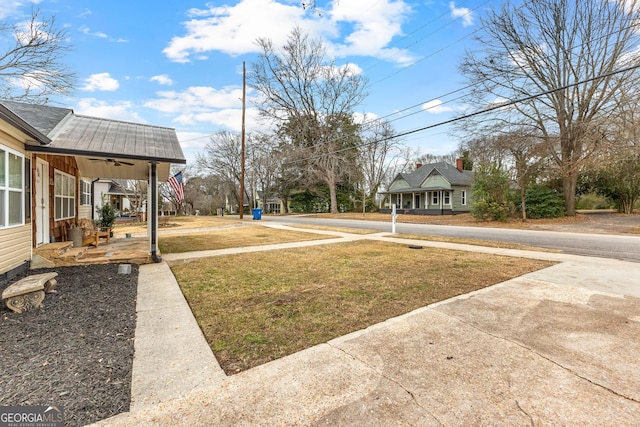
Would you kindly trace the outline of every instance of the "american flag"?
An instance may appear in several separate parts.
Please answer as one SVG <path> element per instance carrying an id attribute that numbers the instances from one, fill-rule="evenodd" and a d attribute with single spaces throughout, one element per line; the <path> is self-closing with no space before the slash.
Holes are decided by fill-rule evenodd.
<path id="1" fill-rule="evenodd" d="M 184 197 L 184 185 L 182 177 L 182 170 L 173 176 L 169 178 L 168 183 L 176 194 L 177 199 L 179 204 L 183 201 Z"/>

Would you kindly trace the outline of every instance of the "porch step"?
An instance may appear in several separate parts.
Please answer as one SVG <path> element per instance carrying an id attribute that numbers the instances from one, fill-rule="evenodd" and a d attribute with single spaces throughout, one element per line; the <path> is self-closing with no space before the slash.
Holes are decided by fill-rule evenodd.
<path id="1" fill-rule="evenodd" d="M 70 247 L 72 248 L 68 248 L 65 252 L 63 252 L 56 257 L 66 261 L 69 260 L 74 260 L 79 258 L 87 252 L 88 248 L 89 247 Z"/>
<path id="2" fill-rule="evenodd" d="M 58 242 L 46 244 L 38 248 L 34 248 L 34 254 L 39 255 L 45 258 L 59 257 L 63 254 L 68 250 L 73 247 L 73 242 L 68 241 L 66 242 Z"/>

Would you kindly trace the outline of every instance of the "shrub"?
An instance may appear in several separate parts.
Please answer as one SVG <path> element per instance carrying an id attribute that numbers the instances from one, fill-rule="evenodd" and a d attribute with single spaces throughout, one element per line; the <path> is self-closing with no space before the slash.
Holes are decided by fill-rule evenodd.
<path id="1" fill-rule="evenodd" d="M 479 169 L 474 176 L 473 190 L 475 202 L 472 208 L 471 214 L 478 220 L 486 220 L 507 221 L 513 214 L 515 210 L 515 206 L 513 202 L 510 187 L 510 182 L 506 172 L 495 166 L 492 166 Z"/>
<path id="2" fill-rule="evenodd" d="M 513 214 L 513 204 L 509 202 L 497 203 L 499 202 L 489 201 L 483 199 L 475 202 L 471 212 L 474 217 L 479 220 L 492 220 L 504 222 L 508 221 Z"/>
<path id="3" fill-rule="evenodd" d="M 558 192 L 542 185 L 536 185 L 527 189 L 525 197 L 526 199 L 526 207 L 527 217 L 532 219 L 549 218 L 555 218 L 565 216 L 564 198 Z"/>

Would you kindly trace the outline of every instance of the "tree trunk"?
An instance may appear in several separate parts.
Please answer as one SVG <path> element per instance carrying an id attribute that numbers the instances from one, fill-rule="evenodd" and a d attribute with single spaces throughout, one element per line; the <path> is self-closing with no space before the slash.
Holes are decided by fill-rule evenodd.
<path id="1" fill-rule="evenodd" d="M 565 214 L 568 216 L 576 216 L 576 211 L 575 207 L 576 203 L 576 193 L 578 176 L 576 171 L 567 171 L 563 178 L 563 193 L 565 204 Z"/>
<path id="2" fill-rule="evenodd" d="M 527 222 L 526 207 L 526 193 L 525 189 L 522 185 L 521 188 L 521 204 L 522 218 L 523 222 Z"/>
<path id="3" fill-rule="evenodd" d="M 338 213 L 337 195 L 336 191 L 336 187 L 335 183 L 331 182 L 327 184 L 329 184 L 330 199 L 331 203 L 331 207 L 330 212 L 333 213 Z"/>

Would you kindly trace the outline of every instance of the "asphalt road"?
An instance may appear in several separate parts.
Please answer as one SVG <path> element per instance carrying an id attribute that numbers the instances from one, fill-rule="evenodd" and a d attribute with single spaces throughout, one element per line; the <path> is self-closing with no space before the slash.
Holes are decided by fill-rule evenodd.
<path id="1" fill-rule="evenodd" d="M 514 243 L 544 248 L 559 250 L 569 254 L 618 259 L 623 261 L 640 262 L 640 236 L 547 231 L 539 230 L 527 230 L 477 227 L 413 224 L 406 224 L 396 223 L 396 233 L 417 234 L 472 239 Z M 287 224 L 308 224 L 365 229 L 390 232 L 392 227 L 391 222 L 319 218 L 312 216 L 280 216 L 276 217 L 262 216 L 262 220 L 271 221 Z"/>

